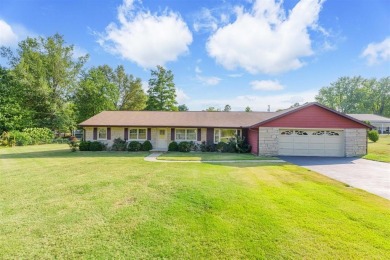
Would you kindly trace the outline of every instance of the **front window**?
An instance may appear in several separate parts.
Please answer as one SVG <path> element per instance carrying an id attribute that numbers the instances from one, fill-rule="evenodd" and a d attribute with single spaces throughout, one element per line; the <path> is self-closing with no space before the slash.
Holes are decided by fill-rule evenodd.
<path id="1" fill-rule="evenodd" d="M 101 140 L 106 140 L 107 138 L 107 128 L 98 128 L 98 139 Z"/>
<path id="2" fill-rule="evenodd" d="M 147 136 L 147 132 L 146 129 L 142 128 L 140 129 L 132 128 L 134 129 L 129 129 L 129 139 L 132 140 L 146 140 Z"/>
<path id="3" fill-rule="evenodd" d="M 235 135 L 237 134 L 237 129 L 215 129 L 214 132 L 214 142 L 217 143 L 222 142 L 226 143 L 229 142 L 230 139 L 235 139 Z"/>
<path id="4" fill-rule="evenodd" d="M 195 129 L 177 129 L 176 128 L 175 133 L 176 131 L 175 140 L 183 141 L 187 140 L 188 141 L 196 141 L 197 139 L 197 130 Z"/>

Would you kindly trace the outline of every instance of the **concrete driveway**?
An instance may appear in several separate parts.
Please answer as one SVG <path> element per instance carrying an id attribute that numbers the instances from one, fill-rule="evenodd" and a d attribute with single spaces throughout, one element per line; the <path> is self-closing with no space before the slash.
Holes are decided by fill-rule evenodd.
<path id="1" fill-rule="evenodd" d="M 281 156 L 280 158 L 286 161 L 320 173 L 331 178 L 364 190 L 390 200 L 390 164 L 357 158 L 339 158 L 317 157 L 297 157 Z"/>

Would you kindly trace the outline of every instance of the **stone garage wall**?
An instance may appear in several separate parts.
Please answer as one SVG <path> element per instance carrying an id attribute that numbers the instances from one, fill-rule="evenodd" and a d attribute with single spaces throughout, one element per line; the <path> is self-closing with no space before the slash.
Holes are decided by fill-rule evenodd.
<path id="1" fill-rule="evenodd" d="M 346 157 L 350 157 L 357 156 L 365 155 L 367 151 L 367 130 L 365 129 L 345 129 L 345 152 Z"/>
<path id="2" fill-rule="evenodd" d="M 260 127 L 259 130 L 259 156 L 277 156 L 278 154 L 278 147 L 279 149 L 278 140 L 279 128 L 265 127 Z"/>

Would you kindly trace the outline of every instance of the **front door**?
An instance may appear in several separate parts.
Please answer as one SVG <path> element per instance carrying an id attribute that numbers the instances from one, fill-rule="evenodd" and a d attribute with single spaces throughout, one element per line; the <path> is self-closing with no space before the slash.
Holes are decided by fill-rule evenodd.
<path id="1" fill-rule="evenodd" d="M 168 145 L 167 138 L 167 129 L 163 128 L 158 128 L 157 131 L 157 148 L 160 149 L 167 149 Z"/>

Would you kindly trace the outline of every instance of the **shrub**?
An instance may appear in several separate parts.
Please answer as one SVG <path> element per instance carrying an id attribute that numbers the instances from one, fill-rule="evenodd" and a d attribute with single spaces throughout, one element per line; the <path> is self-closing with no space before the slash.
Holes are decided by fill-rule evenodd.
<path id="1" fill-rule="evenodd" d="M 71 149 L 72 152 L 76 152 L 78 145 L 79 147 L 79 142 L 77 138 L 75 136 L 71 136 L 69 139 L 69 145 Z"/>
<path id="2" fill-rule="evenodd" d="M 223 151 L 225 144 L 224 142 L 219 142 L 215 147 L 216 151 L 221 152 Z"/>
<path id="3" fill-rule="evenodd" d="M 226 144 L 223 146 L 222 152 L 227 153 L 235 153 L 237 151 L 236 148 L 237 144 L 235 140 L 234 139 L 230 139 L 228 143 L 224 143 Z"/>
<path id="4" fill-rule="evenodd" d="M 79 150 L 82 151 L 90 151 L 90 149 L 91 141 L 81 141 L 79 144 Z"/>
<path id="5" fill-rule="evenodd" d="M 168 147 L 168 151 L 177 151 L 179 150 L 178 145 L 178 143 L 174 141 L 170 143 Z"/>
<path id="6" fill-rule="evenodd" d="M 190 143 L 190 150 L 193 151 L 199 151 L 200 150 L 200 146 L 195 142 L 193 141 L 188 142 Z"/>
<path id="7" fill-rule="evenodd" d="M 239 153 L 247 153 L 251 151 L 251 146 L 245 139 L 245 137 L 242 137 L 238 135 L 236 135 L 236 151 Z"/>
<path id="8" fill-rule="evenodd" d="M 143 150 L 141 151 L 149 151 L 153 149 L 151 142 L 148 140 L 146 140 L 142 145 L 141 149 Z"/>
<path id="9" fill-rule="evenodd" d="M 97 141 L 93 141 L 95 142 L 91 142 L 89 146 L 89 150 L 92 151 L 103 151 L 105 149 L 105 145 L 104 144 Z"/>
<path id="10" fill-rule="evenodd" d="M 216 151 L 216 147 L 214 143 L 212 142 L 206 142 L 204 141 L 200 144 L 199 149 L 203 152 L 214 152 Z"/>
<path id="11" fill-rule="evenodd" d="M 15 145 L 20 146 L 24 146 L 32 144 L 32 138 L 26 133 L 18 131 L 13 131 L 9 132 L 9 140 L 10 146 L 14 146 Z"/>
<path id="12" fill-rule="evenodd" d="M 190 152 L 191 150 L 191 144 L 189 142 L 183 141 L 185 142 L 180 142 L 178 145 L 178 150 L 181 152 Z"/>
<path id="13" fill-rule="evenodd" d="M 137 141 L 131 141 L 128 146 L 128 151 L 140 151 L 142 147 L 141 143 Z"/>
<path id="14" fill-rule="evenodd" d="M 379 135 L 377 130 L 372 130 L 368 132 L 368 139 L 374 142 L 378 141 L 379 139 Z"/>
<path id="15" fill-rule="evenodd" d="M 125 151 L 126 149 L 126 141 L 121 139 L 122 138 L 116 138 L 115 140 L 114 138 L 113 144 L 111 148 L 114 151 Z"/>
<path id="16" fill-rule="evenodd" d="M 51 143 L 54 137 L 54 135 L 52 131 L 48 128 L 27 128 L 22 131 L 26 133 L 31 137 L 31 144 L 44 144 Z"/>

